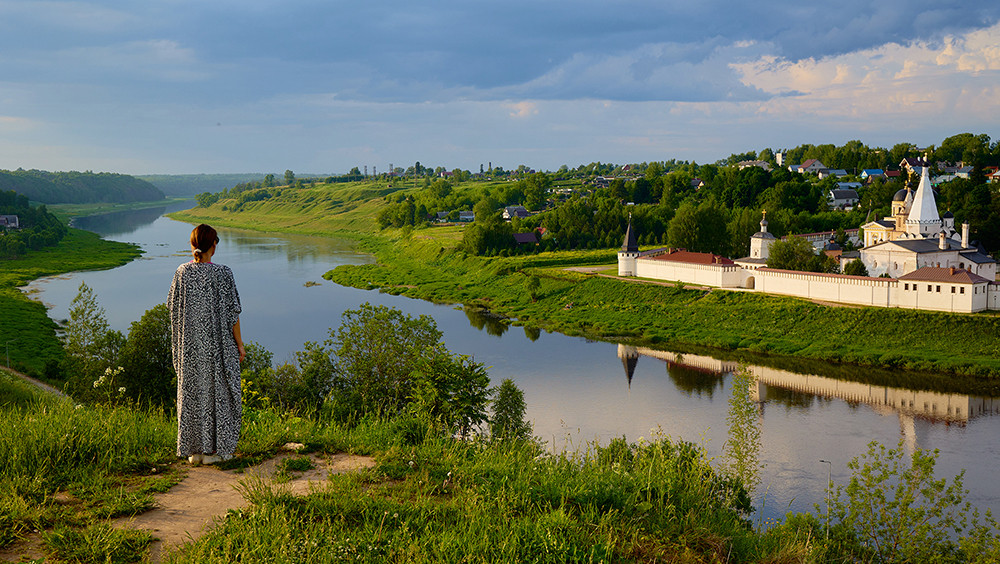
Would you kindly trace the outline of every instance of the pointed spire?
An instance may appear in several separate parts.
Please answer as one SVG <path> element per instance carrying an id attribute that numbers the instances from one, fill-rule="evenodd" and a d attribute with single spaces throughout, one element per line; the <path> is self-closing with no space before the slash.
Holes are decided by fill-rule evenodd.
<path id="1" fill-rule="evenodd" d="M 921 178 L 916 193 L 913 197 L 906 223 L 910 232 L 925 234 L 934 234 L 941 228 L 941 219 L 937 209 L 934 195 L 929 178 L 929 167 L 925 165 L 922 169 Z"/>
<path id="2" fill-rule="evenodd" d="M 631 212 L 629 215 L 628 225 L 627 229 L 621 250 L 623 252 L 633 253 L 638 252 L 638 248 L 637 239 L 631 223 Z"/>

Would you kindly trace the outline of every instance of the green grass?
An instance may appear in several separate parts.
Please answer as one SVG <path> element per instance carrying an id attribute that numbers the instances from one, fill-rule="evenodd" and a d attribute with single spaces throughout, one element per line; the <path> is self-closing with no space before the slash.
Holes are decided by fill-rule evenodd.
<path id="1" fill-rule="evenodd" d="M 748 561 L 760 547 L 737 505 L 739 490 L 709 469 L 704 454 L 695 447 L 663 440 L 640 446 L 617 445 L 616 449 L 598 449 L 571 455 L 540 455 L 536 446 L 526 443 L 496 445 L 437 438 L 416 445 L 392 444 L 378 455 L 378 467 L 366 472 L 332 477 L 325 491 L 294 498 L 279 487 L 259 482 L 248 485 L 247 497 L 254 502 L 251 509 L 231 513 L 222 527 L 175 555 L 174 562 L 229 562 L 238 556 L 249 561 L 329 561 L 486 562 L 644 561 L 689 554 L 692 561 L 731 557 Z"/>
<path id="2" fill-rule="evenodd" d="M 166 198 L 168 199 L 144 202 L 114 203 L 107 202 L 80 204 L 47 204 L 47 210 L 66 222 L 72 217 L 102 214 L 121 211 L 161 207 L 171 203 L 186 200 L 190 198 Z"/>
<path id="3" fill-rule="evenodd" d="M 0 309 L 5 317 L 0 326 L 1 362 L 6 362 L 7 345 L 9 341 L 11 367 L 41 375 L 47 361 L 57 361 L 62 358 L 62 347 L 56 335 L 56 324 L 47 316 L 45 306 L 28 298 L 17 288 L 39 278 L 68 272 L 114 268 L 141 256 L 141 252 L 135 245 L 102 240 L 94 233 L 71 228 L 64 240 L 54 247 L 32 252 L 15 260 L 0 260 Z"/>
<path id="4" fill-rule="evenodd" d="M 843 562 L 857 555 L 848 532 L 839 524 L 834 539 L 825 543 L 822 518 L 807 514 L 780 525 L 754 528 L 749 499 L 738 480 L 713 467 L 701 447 L 656 436 L 631 444 L 619 438 L 606 445 L 586 445 L 578 451 L 548 454 L 533 442 L 462 441 L 430 432 L 418 439 L 410 432 L 416 420 L 404 414 L 398 419 L 368 418 L 353 426 L 289 416 L 266 410 L 248 410 L 233 468 L 271 456 L 287 441 L 302 442 L 311 453 L 364 452 L 376 457 L 375 468 L 335 476 L 306 495 L 292 496 L 281 483 L 250 476 L 241 485 L 249 507 L 231 510 L 211 532 L 167 555 L 168 562 L 652 562 Z M 72 562 L 136 562 L 144 559 L 151 537 L 147 532 L 113 528 L 111 519 L 150 510 L 152 493 L 166 491 L 184 475 L 174 456 L 176 421 L 160 412 L 129 407 L 81 406 L 56 398 L 41 396 L 0 409 L 0 548 L 36 533 L 48 558 Z M 999 545 L 995 529 L 987 529 L 963 547 L 965 557 Z M 297 457 L 282 465 L 286 473 L 305 471 L 311 464 L 308 457 Z"/>

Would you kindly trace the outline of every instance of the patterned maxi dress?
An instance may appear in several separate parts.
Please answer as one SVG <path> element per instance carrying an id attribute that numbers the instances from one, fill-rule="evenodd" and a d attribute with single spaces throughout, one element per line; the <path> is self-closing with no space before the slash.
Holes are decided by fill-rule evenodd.
<path id="1" fill-rule="evenodd" d="M 178 267 L 173 278 L 167 304 L 171 317 L 173 363 L 177 376 L 178 441 L 177 456 L 187 457 L 193 454 L 234 454 L 239 437 L 242 415 L 239 354 L 232 330 L 242 310 L 232 272 L 228 266 L 211 263 L 199 263 L 191 261 Z"/>

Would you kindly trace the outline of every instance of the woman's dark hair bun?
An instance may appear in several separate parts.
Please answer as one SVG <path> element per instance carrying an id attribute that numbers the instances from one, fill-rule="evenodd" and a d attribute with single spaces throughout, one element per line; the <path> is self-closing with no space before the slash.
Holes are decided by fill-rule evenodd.
<path id="1" fill-rule="evenodd" d="M 207 224 L 201 224 L 193 229 L 190 240 L 191 244 L 194 249 L 195 254 L 200 254 L 209 250 L 219 241 L 216 230 Z"/>

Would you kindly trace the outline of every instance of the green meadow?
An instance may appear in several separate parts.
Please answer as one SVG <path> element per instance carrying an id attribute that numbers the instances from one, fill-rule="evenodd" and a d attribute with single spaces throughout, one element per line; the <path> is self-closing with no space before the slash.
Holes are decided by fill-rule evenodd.
<path id="1" fill-rule="evenodd" d="M 0 306 L 4 319 L 0 326 L 0 344 L 5 345 L 0 354 L 6 355 L 9 343 L 10 363 L 13 368 L 40 375 L 44 371 L 46 363 L 58 361 L 63 356 L 61 344 L 56 335 L 56 325 L 47 315 L 45 306 L 25 295 L 19 288 L 39 278 L 77 271 L 111 269 L 141 256 L 141 251 L 134 245 L 103 240 L 97 234 L 71 228 L 68 234 L 58 245 L 30 253 L 20 258 L 0 261 Z"/>

